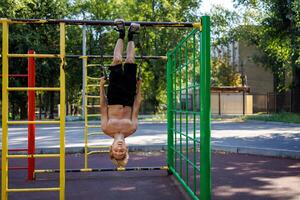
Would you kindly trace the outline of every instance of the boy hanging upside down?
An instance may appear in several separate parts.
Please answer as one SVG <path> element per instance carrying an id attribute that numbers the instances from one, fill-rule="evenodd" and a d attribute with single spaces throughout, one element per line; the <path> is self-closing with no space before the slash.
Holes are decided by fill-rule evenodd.
<path id="1" fill-rule="evenodd" d="M 100 95 L 101 117 L 101 126 L 104 133 L 114 138 L 114 140 L 110 149 L 110 157 L 113 163 L 118 167 L 125 167 L 128 161 L 129 156 L 128 153 L 128 148 L 125 142 L 125 138 L 131 135 L 137 130 L 138 122 L 138 114 L 142 99 L 141 92 L 141 81 L 136 79 L 137 68 L 137 64 L 135 64 L 135 49 L 133 39 L 133 35 L 136 34 L 140 27 L 140 25 L 136 23 L 131 23 L 128 32 L 127 57 L 124 64 L 122 64 L 122 55 L 124 43 L 125 31 L 125 24 L 123 19 L 115 19 L 116 29 L 119 33 L 119 36 L 114 51 L 113 63 L 109 67 L 110 72 L 109 77 L 109 82 L 107 94 L 107 98 L 106 100 L 104 85 L 106 81 L 104 77 L 101 78 L 100 85 Z"/>

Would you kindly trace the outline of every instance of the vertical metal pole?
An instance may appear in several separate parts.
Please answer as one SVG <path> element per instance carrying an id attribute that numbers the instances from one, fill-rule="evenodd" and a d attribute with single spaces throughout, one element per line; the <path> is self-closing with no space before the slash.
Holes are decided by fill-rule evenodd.
<path id="1" fill-rule="evenodd" d="M 84 59 L 82 61 L 82 84 L 83 82 L 82 87 L 82 117 L 85 116 L 85 103 L 86 87 L 86 74 L 85 76 L 86 72 L 86 63 Z M 86 26 L 84 25 L 82 29 L 82 55 L 85 56 L 86 56 Z"/>
<path id="2" fill-rule="evenodd" d="M 266 103 L 267 101 L 266 106 L 267 110 L 267 114 L 269 114 L 269 101 L 270 103 L 269 96 L 269 92 L 267 92 L 267 98 Z"/>
<path id="3" fill-rule="evenodd" d="M 210 122 L 210 107 L 211 102 L 210 99 L 211 95 L 210 88 L 210 78 L 211 74 L 210 57 L 210 19 L 208 16 L 204 16 L 201 18 L 202 28 L 200 53 L 201 51 L 200 72 L 200 86 L 201 90 L 200 97 L 200 105 L 201 109 L 200 116 L 201 117 L 200 124 L 201 125 L 200 130 L 201 145 L 200 148 L 200 175 L 201 179 L 200 190 L 200 196 L 202 200 L 211 200 L 211 156 L 210 135 L 211 131 Z"/>
<path id="4" fill-rule="evenodd" d="M 189 91 L 188 78 L 189 60 L 188 59 L 188 45 L 186 40 L 184 44 L 185 49 L 185 53 L 184 51 L 185 57 L 185 95 L 185 101 L 186 99 L 185 106 L 185 135 L 185 143 L 186 141 L 185 150 L 185 156 L 186 164 L 185 162 L 186 168 L 185 167 L 186 175 L 186 183 L 189 187 L 189 144 L 188 133 L 189 133 L 188 129 L 189 123 L 188 119 L 189 115 L 188 108 L 189 105 L 188 100 L 189 102 L 188 95 Z"/>
<path id="5" fill-rule="evenodd" d="M 218 103 L 219 107 L 218 105 L 219 109 L 218 110 L 219 116 L 221 116 L 221 93 L 219 90 L 218 95 Z"/>
<path id="6" fill-rule="evenodd" d="M 246 101 L 245 103 L 246 99 L 245 96 L 246 98 L 245 93 L 245 87 L 243 87 L 243 91 L 242 96 L 243 94 L 242 98 L 243 96 L 242 100 L 243 98 L 243 109 L 242 107 L 243 111 L 242 110 L 243 114 L 244 116 L 245 114 L 245 108 L 246 106 L 245 105 Z"/>
<path id="7" fill-rule="evenodd" d="M 85 104 L 83 105 L 84 111 L 84 168 L 87 169 L 88 167 L 88 119 L 87 115 L 88 113 L 87 102 L 88 104 L 86 94 L 84 94 L 83 99 Z M 83 61 L 84 65 L 83 66 L 85 69 L 83 73 L 84 77 L 83 82 L 85 86 L 87 85 L 87 78 L 86 80 L 87 74 L 87 68 L 86 70 L 87 62 L 87 57 L 85 56 L 83 57 Z M 86 92 L 86 87 L 85 89 Z"/>
<path id="8" fill-rule="evenodd" d="M 60 23 L 60 55 L 61 59 L 60 70 L 60 196 L 60 200 L 64 200 L 65 196 L 65 114 L 66 110 L 65 109 L 65 62 L 65 23 Z"/>
<path id="9" fill-rule="evenodd" d="M 34 155 L 35 153 L 35 125 L 33 124 L 29 124 L 28 127 L 28 155 Z M 30 121 L 34 121 L 35 119 L 35 91 L 28 91 L 28 120 Z M 35 87 L 35 59 L 33 58 L 28 58 L 28 87 Z M 34 174 L 35 164 L 35 158 L 28 158 L 28 167 L 27 178 L 28 180 L 32 180 L 34 179 L 33 172 Z M 28 50 L 28 54 L 32 54 L 36 53 L 32 50 Z"/>
<path id="10" fill-rule="evenodd" d="M 8 63 L 9 43 L 9 26 L 7 21 L 3 21 L 2 24 L 2 170 L 2 174 L 1 199 L 3 200 L 7 200 L 8 178 L 8 161 L 7 157 L 8 151 L 8 123 L 7 125 L 8 117 L 8 90 L 7 92 L 8 84 L 9 62 Z"/>
<path id="11" fill-rule="evenodd" d="M 167 56 L 168 59 L 167 64 L 167 112 L 168 136 L 168 143 L 167 150 L 168 148 L 167 160 L 169 168 L 174 168 L 174 146 L 173 135 L 174 131 L 173 122 L 173 74 L 172 76 L 173 68 L 173 64 L 171 54 L 168 53 Z"/>

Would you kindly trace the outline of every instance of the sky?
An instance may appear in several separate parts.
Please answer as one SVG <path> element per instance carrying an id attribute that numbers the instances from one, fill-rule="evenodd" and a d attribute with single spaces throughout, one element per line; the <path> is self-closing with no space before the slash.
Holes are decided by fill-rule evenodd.
<path id="1" fill-rule="evenodd" d="M 225 8 L 232 10 L 234 9 L 233 6 L 233 0 L 203 0 L 202 3 L 200 10 L 204 13 L 208 13 L 212 6 L 215 5 L 220 5 Z"/>

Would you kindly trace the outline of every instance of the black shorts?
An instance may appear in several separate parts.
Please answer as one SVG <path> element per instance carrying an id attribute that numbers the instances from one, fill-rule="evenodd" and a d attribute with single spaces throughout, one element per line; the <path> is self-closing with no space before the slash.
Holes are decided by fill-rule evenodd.
<path id="1" fill-rule="evenodd" d="M 136 84 L 137 80 L 136 76 L 137 70 L 137 64 L 125 63 L 124 65 L 120 64 L 115 66 L 110 66 L 109 68 L 110 72 L 109 77 L 109 83 L 107 97 L 108 101 L 108 105 L 120 105 L 133 107 L 134 100 L 136 93 Z"/>

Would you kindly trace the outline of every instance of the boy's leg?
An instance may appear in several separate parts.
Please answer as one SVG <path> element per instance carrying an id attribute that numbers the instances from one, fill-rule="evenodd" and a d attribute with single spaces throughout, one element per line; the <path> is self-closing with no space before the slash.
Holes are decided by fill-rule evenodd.
<path id="1" fill-rule="evenodd" d="M 108 89 L 107 93 L 108 105 L 123 105 L 123 100 L 124 92 L 123 85 L 124 79 L 122 67 L 122 55 L 124 44 L 125 31 L 125 27 L 124 20 L 120 19 L 116 19 L 115 21 L 116 29 L 119 33 L 119 37 L 115 46 L 114 51 L 113 61 L 110 67 L 109 68 L 110 71 L 109 76 L 109 82 Z"/>
<path id="2" fill-rule="evenodd" d="M 128 31 L 128 39 L 127 50 L 127 54 L 124 66 L 124 77 L 126 81 L 124 82 L 124 86 L 126 89 L 126 94 L 124 100 L 124 104 L 127 106 L 133 106 L 134 99 L 136 92 L 136 80 L 137 66 L 135 63 L 135 46 L 133 40 L 133 35 L 137 33 L 137 32 L 140 27 L 140 25 L 135 23 L 132 23 Z"/>
<path id="3" fill-rule="evenodd" d="M 131 63 L 131 64 L 135 63 L 135 46 L 133 41 L 128 41 L 127 48 L 127 53 L 125 63 Z"/>
<path id="4" fill-rule="evenodd" d="M 117 65 L 122 64 L 122 55 L 124 46 L 125 28 L 125 23 L 123 19 L 117 19 L 113 22 L 116 24 L 116 31 L 120 32 L 119 33 L 119 37 L 115 46 L 114 51 L 113 61 L 111 65 L 113 66 Z"/>
<path id="5" fill-rule="evenodd" d="M 120 38 L 117 41 L 116 46 L 115 44 L 113 59 L 111 66 L 115 66 L 121 64 L 122 64 L 122 55 L 124 44 L 124 40 Z"/>
<path id="6" fill-rule="evenodd" d="M 140 27 L 140 24 L 134 23 L 133 22 L 130 26 L 129 30 L 128 31 L 128 36 L 127 53 L 125 63 L 131 63 L 131 64 L 135 63 L 135 46 L 133 40 L 133 35 L 137 33 Z"/>

